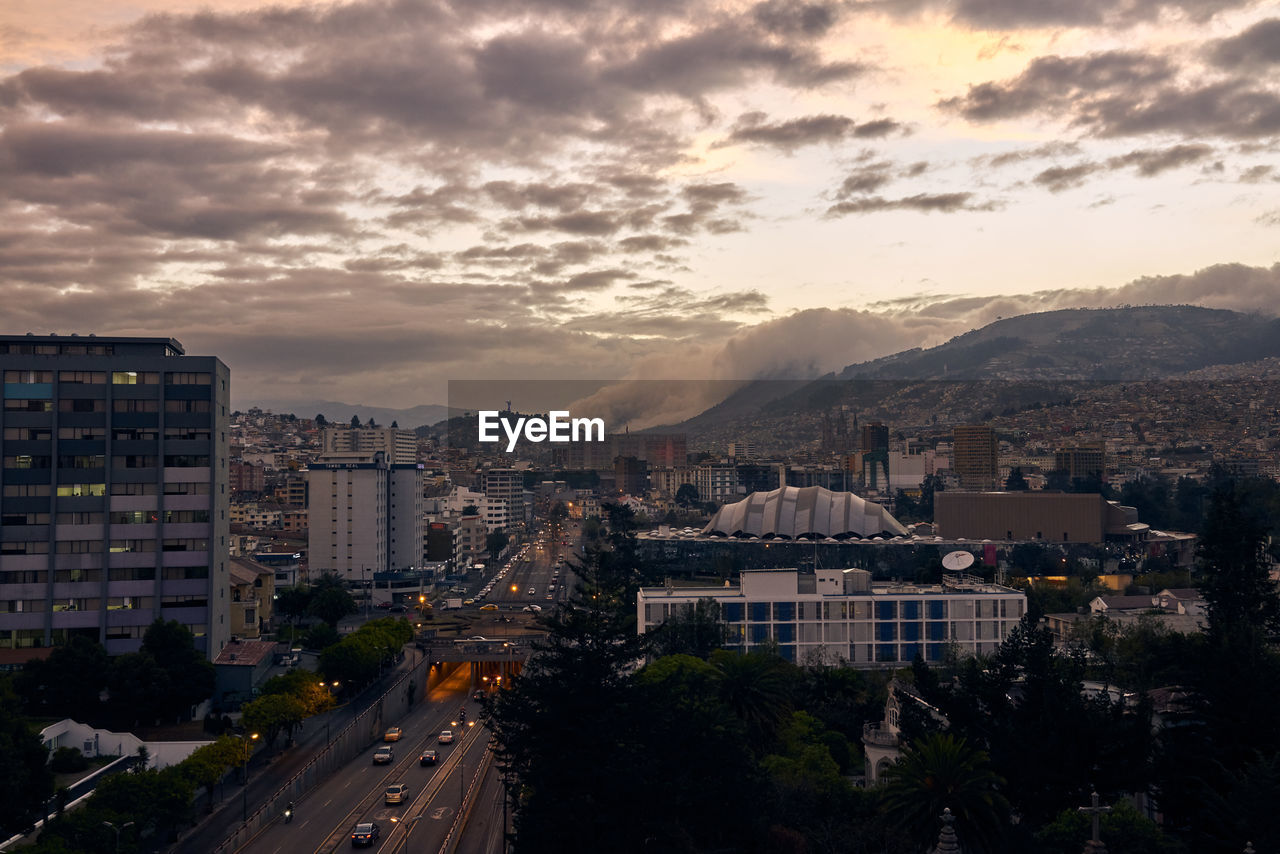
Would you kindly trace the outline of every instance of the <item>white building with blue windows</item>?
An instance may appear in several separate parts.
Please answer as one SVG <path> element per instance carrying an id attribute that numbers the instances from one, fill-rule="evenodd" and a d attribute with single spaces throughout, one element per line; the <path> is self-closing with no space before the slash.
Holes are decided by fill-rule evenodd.
<path id="1" fill-rule="evenodd" d="M 854 569 L 824 569 L 803 573 L 795 569 L 744 570 L 738 586 L 642 588 L 636 599 L 639 632 L 651 631 L 672 616 L 687 612 L 702 600 L 715 600 L 728 630 L 728 647 L 744 651 L 774 643 L 782 657 L 800 663 L 845 664 L 860 667 L 895 667 L 909 664 L 918 653 L 928 662 L 942 661 L 952 645 L 962 654 L 989 654 L 995 651 L 1026 612 L 1025 593 L 968 576 L 950 576 L 941 584 L 872 583 L 869 571 Z"/>

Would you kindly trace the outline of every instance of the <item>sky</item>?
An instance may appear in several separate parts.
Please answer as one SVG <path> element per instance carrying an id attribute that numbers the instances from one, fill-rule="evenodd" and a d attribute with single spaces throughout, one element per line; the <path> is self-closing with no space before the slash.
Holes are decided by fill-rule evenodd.
<path id="1" fill-rule="evenodd" d="M 325 399 L 393 408 L 444 402 L 450 379 L 738 379 L 810 375 L 912 347 L 933 345 L 1004 316 L 1069 307 L 1181 302 L 1276 315 L 1280 300 L 1280 5 L 1239 0 L 900 0 L 713 2 L 690 0 L 401 0 L 321 4 L 243 0 L 5 0 L 0 6 L 0 296 L 6 333 L 174 336 L 193 354 L 219 356 L 232 368 L 233 402 Z"/>

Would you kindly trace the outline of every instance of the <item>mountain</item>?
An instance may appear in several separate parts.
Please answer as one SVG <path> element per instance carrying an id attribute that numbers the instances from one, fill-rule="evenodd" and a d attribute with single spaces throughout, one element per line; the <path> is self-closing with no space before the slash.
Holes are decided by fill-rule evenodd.
<path id="1" fill-rule="evenodd" d="M 688 432 L 691 448 L 723 448 L 725 442 L 747 439 L 764 448 L 801 445 L 822 434 L 825 419 L 840 406 L 864 419 L 884 418 L 899 425 L 926 423 L 931 418 L 945 418 L 954 423 L 1012 409 L 1049 404 L 1072 398 L 1088 386 L 1171 377 L 1219 365 L 1235 365 L 1280 356 L 1280 318 L 1190 306 L 1145 306 L 1111 309 L 1069 309 L 1002 319 L 930 349 L 916 348 L 852 366 L 812 382 L 756 381 L 740 388 L 729 399 L 680 424 L 662 429 Z"/>
<path id="2" fill-rule="evenodd" d="M 420 405 L 405 409 L 397 409 L 321 400 L 255 400 L 237 403 L 235 408 L 247 410 L 254 407 L 280 414 L 291 413 L 301 418 L 312 418 L 321 413 L 329 422 L 348 423 L 353 415 L 358 417 L 365 424 L 371 416 L 379 426 L 389 426 L 394 420 L 402 429 L 412 429 L 424 425 L 434 424 L 448 417 L 450 413 L 448 406 L 436 405 Z"/>

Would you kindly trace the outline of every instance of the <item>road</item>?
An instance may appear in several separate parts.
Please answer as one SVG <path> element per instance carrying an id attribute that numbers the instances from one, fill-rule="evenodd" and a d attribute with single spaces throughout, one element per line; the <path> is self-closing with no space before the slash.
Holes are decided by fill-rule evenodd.
<path id="1" fill-rule="evenodd" d="M 375 822 L 382 831 L 377 851 L 438 851 L 458 816 L 463 787 L 475 776 L 487 749 L 487 732 L 476 723 L 480 715 L 480 703 L 470 700 L 469 668 L 462 666 L 431 692 L 426 701 L 402 720 L 403 738 L 393 743 L 394 761 L 388 765 L 372 764 L 373 747 L 328 778 L 295 805 L 294 819 L 289 825 L 278 819 L 240 850 L 244 854 L 282 854 L 309 851 L 318 853 L 349 849 L 352 828 L 359 822 Z M 395 805 L 384 804 L 384 793 L 391 782 L 408 784 L 408 801 Z M 425 749 L 437 750 L 438 765 L 422 767 L 418 755 Z M 437 744 L 441 729 L 451 729 L 455 734 L 454 744 Z M 459 710 L 465 707 L 468 726 L 459 725 Z M 412 849 L 405 849 L 405 841 L 411 835 Z"/>

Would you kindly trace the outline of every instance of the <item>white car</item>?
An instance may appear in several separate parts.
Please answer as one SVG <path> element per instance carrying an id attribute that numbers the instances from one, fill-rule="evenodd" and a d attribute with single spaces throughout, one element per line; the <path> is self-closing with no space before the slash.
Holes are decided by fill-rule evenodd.
<path id="1" fill-rule="evenodd" d="M 438 743 L 443 744 L 451 744 L 454 738 L 451 730 L 446 729 L 441 731 L 438 736 Z"/>
<path id="2" fill-rule="evenodd" d="M 541 605 L 531 604 L 523 607 L 522 611 L 529 612 L 540 612 L 542 609 Z"/>

